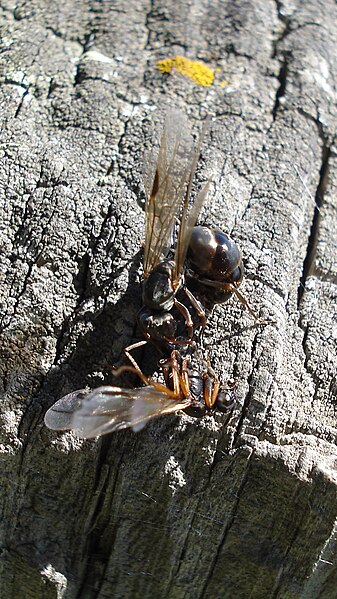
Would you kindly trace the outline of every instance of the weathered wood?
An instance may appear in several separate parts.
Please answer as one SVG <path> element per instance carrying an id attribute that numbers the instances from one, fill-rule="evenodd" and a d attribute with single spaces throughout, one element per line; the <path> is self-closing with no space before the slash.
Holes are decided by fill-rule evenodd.
<path id="1" fill-rule="evenodd" d="M 1 597 L 96 599 L 111 597 L 230 598 L 335 598 L 337 585 L 335 524 L 336 518 L 336 270 L 336 67 L 337 11 L 335 2 L 213 2 L 209 3 L 85 2 L 79 3 L 7 2 L 1 8 L 1 194 L 2 200 L 1 257 L 1 505 Z M 238 378 L 237 404 L 226 428 L 220 414 L 197 421 L 184 416 L 162 418 L 137 435 L 128 431 L 94 442 L 81 442 L 68 433 L 56 435 L 43 426 L 44 411 L 60 396 L 74 389 L 113 380 L 110 366 L 121 360 L 122 348 L 136 338 L 136 314 L 141 302 L 140 280 L 143 225 L 141 171 L 142 153 L 169 106 L 181 107 L 197 124 L 207 113 L 214 117 L 210 141 L 200 165 L 206 177 L 213 173 L 213 190 L 201 219 L 229 231 L 242 247 L 247 274 L 243 289 L 256 310 L 277 323 L 259 328 L 236 300 L 216 308 L 205 333 L 212 346 L 214 367 L 224 379 Z M 219 69 L 218 81 L 227 80 L 227 86 L 200 87 L 177 73 L 166 75 L 156 69 L 157 60 L 183 54 Z M 157 359 L 151 348 L 142 356 L 145 369 Z"/>

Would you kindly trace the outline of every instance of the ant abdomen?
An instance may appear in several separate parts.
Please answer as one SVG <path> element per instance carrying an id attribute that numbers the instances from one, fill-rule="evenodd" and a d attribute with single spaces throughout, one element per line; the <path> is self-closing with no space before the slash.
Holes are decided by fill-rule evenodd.
<path id="1" fill-rule="evenodd" d="M 241 253 L 237 245 L 229 236 L 218 229 L 205 226 L 195 226 L 193 229 L 187 255 L 188 264 L 201 282 L 215 282 L 212 286 L 226 289 L 226 284 L 234 284 L 237 286 L 241 283 L 243 276 L 243 267 Z"/>

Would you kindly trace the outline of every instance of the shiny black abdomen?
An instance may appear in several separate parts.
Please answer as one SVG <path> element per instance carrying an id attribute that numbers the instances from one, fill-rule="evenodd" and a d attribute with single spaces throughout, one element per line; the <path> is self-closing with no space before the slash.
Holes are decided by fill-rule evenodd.
<path id="1" fill-rule="evenodd" d="M 207 413 L 207 409 L 203 395 L 204 395 L 204 385 L 202 377 L 198 372 L 193 371 L 189 373 L 189 378 L 190 392 L 193 399 L 193 404 L 184 410 L 186 414 L 192 417 L 197 418 L 202 418 Z"/>
<path id="2" fill-rule="evenodd" d="M 175 339 L 177 335 L 177 320 L 171 312 L 164 311 L 156 312 L 151 311 L 147 307 L 143 307 L 138 314 L 138 321 L 141 329 L 147 338 L 150 338 L 154 345 L 166 353 L 169 353 L 175 348 L 170 342 L 165 340 L 171 339 Z"/>
<path id="3" fill-rule="evenodd" d="M 205 279 L 218 282 L 221 284 L 230 283 L 234 283 L 239 284 L 243 277 L 243 268 L 240 250 L 233 240 L 227 235 L 218 229 L 214 229 L 207 226 L 196 226 L 193 229 L 187 255 L 188 265 L 198 276 L 201 282 Z"/>

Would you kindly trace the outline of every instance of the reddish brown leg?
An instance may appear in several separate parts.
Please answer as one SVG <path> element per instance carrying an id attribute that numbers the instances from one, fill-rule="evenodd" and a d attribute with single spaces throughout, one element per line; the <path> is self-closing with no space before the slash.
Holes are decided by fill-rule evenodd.
<path id="1" fill-rule="evenodd" d="M 152 385 L 151 379 L 147 378 L 142 372 L 137 362 L 129 352 L 133 350 L 146 344 L 147 343 L 146 339 L 141 341 L 133 344 L 123 349 L 124 353 L 131 363 L 133 367 L 127 366 L 122 366 L 117 369 L 113 369 L 114 376 L 118 376 L 124 372 L 132 372 L 138 375 L 141 379 L 146 385 Z"/>
<path id="2" fill-rule="evenodd" d="M 173 390 L 177 398 L 181 398 L 181 391 L 180 376 L 179 365 L 177 359 L 177 353 L 174 349 L 171 354 L 170 364 L 172 380 L 173 384 Z"/>
<path id="3" fill-rule="evenodd" d="M 217 377 L 216 377 L 213 383 L 213 386 L 211 396 L 211 407 L 213 407 L 218 397 L 220 389 L 220 383 Z"/>
<path id="4" fill-rule="evenodd" d="M 165 338 L 167 342 L 178 345 L 191 345 L 194 331 L 194 327 L 192 318 L 190 313 L 187 307 L 176 299 L 175 298 L 174 304 L 177 309 L 184 318 L 187 331 L 188 340 L 180 340 Z M 201 321 L 202 330 L 206 325 L 206 317 L 205 313 L 201 304 L 189 290 L 184 286 L 184 291 L 188 298 L 192 306 L 195 310 L 197 314 Z"/>
<path id="5" fill-rule="evenodd" d="M 176 299 L 174 301 L 174 305 L 184 318 L 187 329 L 187 335 L 189 339 L 192 339 L 193 335 L 193 322 L 189 311 L 186 306 L 180 302 Z"/>
<path id="6" fill-rule="evenodd" d="M 187 308 L 182 303 L 175 299 L 174 301 L 174 305 L 184 318 L 187 329 L 187 334 L 188 338 L 187 340 L 183 340 L 172 338 L 164 337 L 165 341 L 171 344 L 178 345 L 190 345 L 194 342 L 192 340 L 193 334 L 193 322 L 190 314 Z"/>
<path id="7" fill-rule="evenodd" d="M 231 290 L 232 290 L 240 302 L 249 312 L 255 320 L 257 322 L 262 325 L 271 324 L 275 322 L 262 319 L 254 312 L 250 305 L 248 301 L 234 285 L 230 285 Z"/>
<path id="8" fill-rule="evenodd" d="M 146 386 L 150 386 L 162 392 L 168 396 L 174 399 L 179 399 L 180 397 L 179 393 L 175 389 L 175 386 L 173 392 L 168 386 L 154 380 L 145 376 L 142 372 L 139 366 L 133 357 L 129 354 L 128 350 L 143 344 L 145 342 L 139 342 L 139 344 L 134 344 L 134 346 L 130 346 L 124 350 L 127 356 L 133 365 L 134 366 L 122 366 L 117 369 L 113 369 L 113 375 L 117 376 L 124 372 L 130 372 L 139 376 Z M 179 378 L 178 383 L 179 385 Z"/>
<path id="9" fill-rule="evenodd" d="M 203 373 L 203 396 L 205 403 L 205 404 L 208 409 L 212 407 L 211 401 L 212 393 L 212 385 L 211 380 L 207 373 Z"/>
<path id="10" fill-rule="evenodd" d="M 143 346 L 143 345 L 147 344 L 148 341 L 147 340 L 143 340 L 138 342 L 137 342 L 128 346 L 123 350 L 126 356 L 133 365 L 135 368 L 139 368 L 139 367 L 135 360 L 131 355 L 130 352 L 133 351 L 133 350 Z"/>
<path id="11" fill-rule="evenodd" d="M 195 310 L 197 314 L 201 321 L 202 330 L 203 329 L 204 329 L 206 325 L 206 315 L 202 305 L 197 299 L 189 290 L 185 285 L 183 289 L 184 292 L 187 296 L 192 306 Z"/>
<path id="12" fill-rule="evenodd" d="M 188 364 L 188 359 L 184 358 L 182 363 L 180 375 L 181 389 L 182 389 L 183 397 L 188 398 L 190 397 L 190 387 L 189 383 Z"/>
<path id="13" fill-rule="evenodd" d="M 170 378 L 170 364 L 168 360 L 167 360 L 164 359 L 159 361 L 159 364 L 163 374 L 165 382 L 168 388 L 170 388 L 171 383 Z"/>
<path id="14" fill-rule="evenodd" d="M 275 321 L 261 319 L 251 307 L 248 301 L 240 291 L 238 291 L 237 287 L 230 283 L 223 283 L 216 281 L 206 279 L 202 278 L 204 279 L 199 279 L 204 285 L 225 291 L 233 292 L 236 296 L 242 305 L 244 305 L 256 322 L 263 325 L 268 324 L 274 324 Z M 195 297 L 195 301 L 197 301 Z"/>

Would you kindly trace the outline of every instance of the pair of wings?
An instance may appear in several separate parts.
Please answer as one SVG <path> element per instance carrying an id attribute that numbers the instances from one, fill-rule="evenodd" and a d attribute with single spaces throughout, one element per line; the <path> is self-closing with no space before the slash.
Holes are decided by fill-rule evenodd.
<path id="1" fill-rule="evenodd" d="M 149 420 L 162 415 L 169 414 L 185 409 L 192 404 L 190 400 L 179 400 L 172 398 L 163 391 L 151 386 L 132 389 L 124 389 L 119 387 L 103 386 L 88 392 L 83 389 L 73 392 L 63 397 L 50 407 L 45 416 L 44 421 L 47 427 L 52 430 L 72 430 L 79 438 L 92 438 L 123 429 L 131 428 L 136 432 L 142 429 Z"/>
<path id="2" fill-rule="evenodd" d="M 174 260 L 175 264 L 174 278 L 178 280 L 183 268 L 192 231 L 209 189 L 210 180 L 197 196 L 192 206 L 189 206 L 192 183 L 195 173 L 200 151 L 201 144 L 208 127 L 208 121 L 203 127 L 196 149 L 192 138 L 191 130 L 187 117 L 179 111 L 173 110 L 167 114 L 154 173 L 152 164 L 147 165 L 147 172 L 144 180 L 147 196 L 145 215 L 144 277 L 147 278 L 155 266 L 169 253 L 175 225 L 179 223 Z"/>

